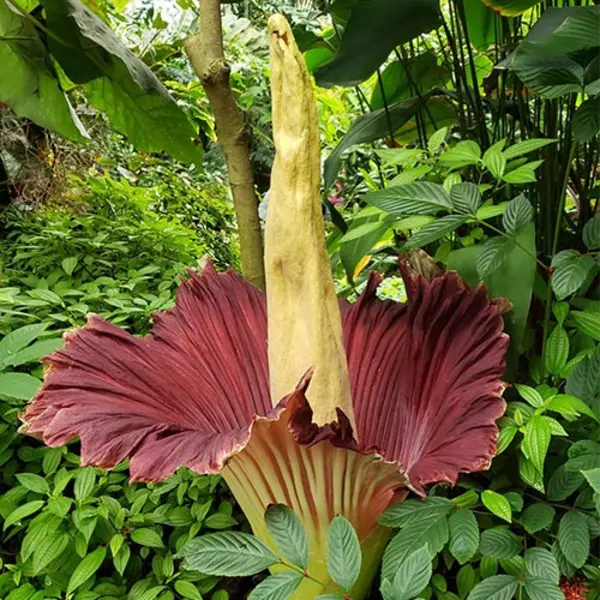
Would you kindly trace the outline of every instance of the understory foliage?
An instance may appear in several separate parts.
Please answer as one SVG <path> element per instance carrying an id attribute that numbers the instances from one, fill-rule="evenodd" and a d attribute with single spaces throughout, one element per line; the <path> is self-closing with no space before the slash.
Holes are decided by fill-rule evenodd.
<path id="1" fill-rule="evenodd" d="M 507 411 L 499 423 L 498 452 L 488 472 L 462 476 L 456 487 L 434 486 L 426 501 L 413 497 L 383 513 L 380 523 L 393 529 L 372 598 L 387 600 L 600 600 L 600 225 L 598 171 L 600 8 L 585 0 L 432 0 L 278 3 L 251 0 L 225 9 L 226 50 L 232 62 L 232 83 L 245 114 L 259 193 L 267 192 L 272 159 L 265 18 L 275 7 L 286 12 L 316 85 L 324 160 L 324 207 L 331 260 L 340 294 L 352 299 L 364 287 L 369 270 L 378 270 L 387 277 L 379 293 L 401 301 L 405 293 L 397 269 L 397 255 L 424 249 L 441 268 L 457 270 L 469 285 L 484 284 L 492 297 L 508 298 L 513 309 L 504 317 L 511 344 L 507 360 Z M 0 53 L 22 81 L 43 80 L 57 110 L 48 116 L 23 88 L 16 97 L 0 66 L 1 111 L 0 166 L 8 172 L 11 187 L 4 189 L 0 169 L 0 209 L 13 200 L 1 216 L 0 267 L 0 597 L 9 600 L 154 600 L 254 598 L 285 600 L 305 576 L 304 533 L 296 517 L 283 505 L 272 506 L 264 517 L 280 552 L 276 554 L 247 533 L 247 526 L 219 477 L 198 477 L 183 469 L 162 484 L 127 484 L 127 464 L 109 472 L 80 466 L 77 443 L 53 450 L 17 433 L 17 414 L 39 386 L 42 375 L 39 359 L 63 344 L 59 336 L 95 312 L 137 334 L 147 333 L 152 312 L 170 307 L 183 270 L 208 255 L 219 268 L 238 267 L 238 252 L 223 164 L 207 100 L 182 53 L 182 38 L 196 31 L 194 3 L 182 0 L 174 16 L 144 3 L 124 11 L 125 2 L 88 3 L 103 24 L 96 56 L 116 44 L 105 26 L 109 21 L 137 50 L 122 63 L 114 57 L 81 79 L 76 57 L 60 48 L 60 38 L 71 35 L 81 49 L 92 33 L 74 17 L 61 21 L 61 9 L 84 6 L 77 0 L 31 3 L 0 0 L 0 35 L 10 38 L 20 26 L 44 58 L 41 64 L 21 60 L 25 47 L 0 36 Z M 337 516 L 330 525 L 329 572 L 342 591 L 321 598 L 347 600 L 362 559 L 351 524 Z M 132 128 L 143 105 L 131 105 L 139 87 L 160 115 L 155 132 L 146 115 Z M 122 64 L 154 72 L 159 79 L 138 82 Z M 98 89 L 125 89 L 106 104 Z M 89 132 L 94 144 L 76 145 L 50 132 L 78 141 Z M 36 20 L 59 37 L 47 44 Z M 168 127 L 184 132 L 175 145 Z M 282 569 L 274 575 L 259 574 L 271 565 Z M 114 130 L 123 134 L 145 155 L 134 150 Z M 77 106 L 77 120 L 69 111 L 69 102 Z"/>

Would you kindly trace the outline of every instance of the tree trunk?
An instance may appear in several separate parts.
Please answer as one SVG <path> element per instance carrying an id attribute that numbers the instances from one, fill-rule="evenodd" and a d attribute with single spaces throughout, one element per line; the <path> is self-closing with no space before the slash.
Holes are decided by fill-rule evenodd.
<path id="1" fill-rule="evenodd" d="M 246 278 L 257 287 L 264 289 L 265 285 L 263 255 L 263 246 L 260 222 L 258 214 L 258 201 L 255 191 L 253 174 L 250 158 L 248 141 L 242 116 L 230 85 L 230 68 L 224 57 L 220 0 L 200 0 L 200 34 L 189 38 L 185 42 L 185 50 L 205 90 L 215 117 L 217 135 L 225 156 L 237 220 L 241 251 L 242 269 Z"/>

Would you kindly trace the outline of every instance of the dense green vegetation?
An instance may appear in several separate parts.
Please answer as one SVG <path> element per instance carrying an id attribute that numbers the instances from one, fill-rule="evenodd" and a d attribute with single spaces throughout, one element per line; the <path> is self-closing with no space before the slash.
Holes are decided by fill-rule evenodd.
<path id="1" fill-rule="evenodd" d="M 277 9 L 286 13 L 315 82 L 324 166 L 323 202 L 331 261 L 339 294 L 354 300 L 373 269 L 386 277 L 379 295 L 402 301 L 405 292 L 398 271 L 398 254 L 423 249 L 444 269 L 457 270 L 469 285 L 484 283 L 490 296 L 506 298 L 512 307 L 504 322 L 511 339 L 506 375 L 507 412 L 501 420 L 496 458 L 487 472 L 463 475 L 455 488 L 434 485 L 426 502 L 412 498 L 384 513 L 382 523 L 397 530 L 387 549 L 371 599 L 504 600 L 597 600 L 600 596 L 600 224 L 598 175 L 600 115 L 600 7 L 584 0 L 371 0 L 273 3 L 255 0 L 222 4 L 225 54 L 231 65 L 231 85 L 243 114 L 257 200 L 267 202 L 273 156 L 269 88 L 267 16 Z M 197 32 L 197 5 L 185 0 L 163 6 L 151 3 L 0 0 L 0 525 L 0 598 L 10 600 L 220 600 L 245 598 L 259 580 L 208 575 L 188 555 L 188 569 L 179 555 L 186 543 L 216 530 L 248 531 L 248 525 L 219 476 L 198 476 L 184 469 L 160 484 L 128 484 L 127 463 L 111 471 L 80 466 L 77 442 L 55 449 L 18 433 L 18 416 L 44 377 L 40 359 L 62 345 L 61 336 L 94 312 L 138 335 L 147 333 L 153 312 L 171 307 L 181 275 L 208 258 L 220 269 L 241 267 L 235 197 L 227 183 L 227 162 L 208 98 L 184 53 L 182 40 Z M 355 547 L 337 549 L 350 566 Z M 96 14 L 97 31 L 81 16 Z M 286 590 L 259 597 L 287 599 Z"/>

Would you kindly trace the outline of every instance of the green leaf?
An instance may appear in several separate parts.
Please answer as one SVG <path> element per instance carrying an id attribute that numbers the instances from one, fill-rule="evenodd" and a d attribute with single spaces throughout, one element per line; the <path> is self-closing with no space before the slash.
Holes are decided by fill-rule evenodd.
<path id="1" fill-rule="evenodd" d="M 535 577 L 539 577 L 557 585 L 560 579 L 560 570 L 555 557 L 550 551 L 544 548 L 530 548 L 525 555 L 525 563 L 528 575 Z"/>
<path id="2" fill-rule="evenodd" d="M 571 311 L 569 317 L 576 328 L 584 334 L 589 336 L 596 340 L 600 340 L 600 313 L 591 313 L 576 311 Z"/>
<path id="3" fill-rule="evenodd" d="M 483 0 L 485 4 L 503 16 L 513 17 L 520 15 L 540 2 L 540 0 Z"/>
<path id="4" fill-rule="evenodd" d="M 514 184 L 535 183 L 537 180 L 537 176 L 535 170 L 540 166 L 543 161 L 533 161 L 508 172 L 503 175 L 502 180 L 507 183 Z"/>
<path id="5" fill-rule="evenodd" d="M 3 338 L 0 342 L 0 364 L 4 365 L 8 364 L 7 359 L 27 346 L 47 329 L 48 323 L 42 324 L 27 325 L 14 330 Z"/>
<path id="6" fill-rule="evenodd" d="M 26 373 L 0 373 L 0 395 L 19 400 L 29 400 L 37 391 L 41 385 L 41 381 Z"/>
<path id="7" fill-rule="evenodd" d="M 441 147 L 445 140 L 448 132 L 448 127 L 443 127 L 435 132 L 429 137 L 428 144 L 428 151 L 432 154 L 434 153 Z"/>
<path id="8" fill-rule="evenodd" d="M 565 391 L 569 395 L 578 397 L 582 399 L 589 405 L 596 406 L 600 399 L 600 345 L 597 345 L 593 353 L 576 365 L 568 376 Z"/>
<path id="9" fill-rule="evenodd" d="M 373 141 L 389 135 L 390 123 L 393 130 L 397 130 L 412 118 L 433 95 L 427 92 L 419 98 L 414 98 L 388 106 L 387 111 L 383 108 L 360 116 L 354 121 L 341 141 L 330 155 L 325 162 L 324 173 L 324 185 L 327 190 L 334 182 L 341 165 L 341 157 L 344 151 L 357 144 Z"/>
<path id="10" fill-rule="evenodd" d="M 392 580 L 402 561 L 409 555 L 422 547 L 426 543 L 432 557 L 442 550 L 449 538 L 448 523 L 446 516 L 442 514 L 431 514 L 411 523 L 400 530 L 388 545 L 383 556 L 382 571 L 383 578 Z"/>
<path id="11" fill-rule="evenodd" d="M 279 562 L 277 556 L 262 542 L 250 534 L 229 531 L 205 535 L 187 542 L 180 551 L 180 556 L 185 559 L 186 568 L 199 571 L 207 575 L 238 577 L 253 575 Z"/>
<path id="12" fill-rule="evenodd" d="M 535 389 L 529 386 L 522 384 L 514 384 L 519 394 L 527 403 L 536 408 L 542 407 L 544 404 L 544 400 L 540 393 Z"/>
<path id="13" fill-rule="evenodd" d="M 32 563 L 34 574 L 39 574 L 54 560 L 61 556 L 64 551 L 67 547 L 71 537 L 66 533 L 62 533 L 54 532 L 40 540 L 39 545 L 34 549 Z"/>
<path id="14" fill-rule="evenodd" d="M 486 241 L 482 246 L 477 258 L 476 266 L 479 277 L 483 279 L 499 268 L 505 261 L 508 256 L 515 247 L 515 237 L 497 236 Z"/>
<path id="15" fill-rule="evenodd" d="M 518 584 L 518 579 L 510 575 L 496 575 L 485 579 L 475 586 L 466 600 L 511 600 L 516 592 Z"/>
<path id="16" fill-rule="evenodd" d="M 62 459 L 62 451 L 58 448 L 48 448 L 44 454 L 42 465 L 43 472 L 48 475 L 55 473 L 59 466 Z"/>
<path id="17" fill-rule="evenodd" d="M 448 521 L 450 538 L 449 550 L 452 555 L 461 565 L 466 563 L 472 559 L 475 555 L 479 546 L 479 529 L 477 521 L 472 511 L 467 509 L 460 509 L 451 515 Z"/>
<path id="18" fill-rule="evenodd" d="M 581 104 L 573 116 L 572 125 L 574 137 L 581 142 L 589 142 L 600 130 L 600 96 L 593 98 L 589 98 Z"/>
<path id="19" fill-rule="evenodd" d="M 502 223 L 504 228 L 507 233 L 516 233 L 532 222 L 533 218 L 533 208 L 530 203 L 522 193 L 509 202 L 509 203 L 503 215 Z"/>
<path id="20" fill-rule="evenodd" d="M 516 158 L 524 155 L 544 147 L 550 144 L 556 143 L 558 139 L 542 138 L 533 138 L 531 139 L 522 141 L 515 144 L 503 151 L 504 157 L 508 160 Z"/>
<path id="21" fill-rule="evenodd" d="M 523 440 L 521 446 L 523 453 L 532 463 L 538 472 L 542 475 L 544 463 L 549 446 L 551 437 L 550 425 L 545 421 L 541 415 L 535 415 L 527 422 Z"/>
<path id="22" fill-rule="evenodd" d="M 27 503 L 17 508 L 7 516 L 4 522 L 3 529 L 5 530 L 12 525 L 16 524 L 41 509 L 45 503 L 43 500 L 35 500 Z"/>
<path id="23" fill-rule="evenodd" d="M 598 421 L 598 418 L 590 407 L 584 402 L 578 398 L 567 394 L 558 394 L 549 398 L 545 403 L 547 409 L 557 412 L 566 417 L 576 417 L 583 414 L 597 421 Z"/>
<path id="24" fill-rule="evenodd" d="M 37 362 L 44 357 L 52 353 L 63 346 L 63 341 L 59 338 L 53 338 L 51 339 L 43 340 L 35 343 L 7 357 L 4 362 L 0 362 L 0 369 L 8 367 L 12 367 L 21 366 L 33 362 Z"/>
<path id="25" fill-rule="evenodd" d="M 561 300 L 570 295 L 578 291 L 585 282 L 596 265 L 592 257 L 587 255 L 580 255 L 576 250 L 564 250 L 554 256 L 552 262 L 552 267 L 554 270 L 551 280 L 551 284 L 557 298 Z"/>
<path id="26" fill-rule="evenodd" d="M 381 210 L 397 217 L 412 215 L 435 215 L 441 210 L 448 210 L 452 208 L 452 204 L 442 185 L 429 182 L 416 182 L 409 184 L 389 187 L 381 190 L 365 194 L 364 200 Z"/>
<path id="27" fill-rule="evenodd" d="M 74 490 L 75 499 L 80 503 L 91 495 L 96 483 L 96 474 L 93 468 L 85 468 L 80 470 L 75 479 Z"/>
<path id="28" fill-rule="evenodd" d="M 99 547 L 84 558 L 82 560 L 73 572 L 69 580 L 67 588 L 67 595 L 71 594 L 97 572 L 103 562 L 106 555 L 106 547 Z"/>
<path id="29" fill-rule="evenodd" d="M 512 522 L 512 510 L 509 501 L 502 495 L 491 490 L 485 490 L 481 495 L 482 502 L 486 508 L 495 515 L 508 522 Z"/>
<path id="30" fill-rule="evenodd" d="M 333 580 L 347 592 L 351 590 L 359 575 L 362 559 L 360 544 L 358 537 L 351 523 L 342 516 L 337 516 L 332 521 L 329 528 L 327 542 L 327 560 L 329 573 Z"/>
<path id="31" fill-rule="evenodd" d="M 480 546 L 479 551 L 484 556 L 499 559 L 504 559 L 511 558 L 521 552 L 522 546 L 522 538 L 516 535 L 504 527 L 497 527 L 483 531 L 481 537 Z"/>
<path id="32" fill-rule="evenodd" d="M 595 468 L 588 470 L 582 471 L 582 473 L 594 491 L 595 492 L 600 494 L 600 468 Z"/>
<path id="33" fill-rule="evenodd" d="M 420 34 L 430 31 L 441 24 L 441 17 L 437 0 L 409 0 L 399 3 L 388 0 L 374 0 L 370 2 L 358 2 L 353 5 L 339 47 L 333 60 L 317 70 L 315 76 L 318 85 L 326 87 L 336 85 L 353 86 L 369 78 L 384 61 L 395 47 L 411 40 Z"/>
<path id="34" fill-rule="evenodd" d="M 113 558 L 113 562 L 114 566 L 118 573 L 122 576 L 126 568 L 130 558 L 131 554 L 131 550 L 128 545 L 124 544 Z"/>
<path id="35" fill-rule="evenodd" d="M 519 429 L 516 424 L 510 424 L 503 426 L 500 430 L 497 441 L 496 455 L 498 455 L 505 451 L 509 446 L 513 440 L 517 433 Z"/>
<path id="36" fill-rule="evenodd" d="M 405 245 L 406 249 L 425 246 L 456 230 L 460 226 L 465 223 L 468 217 L 464 215 L 451 214 L 443 217 L 434 222 L 422 228 L 411 236 Z"/>
<path id="37" fill-rule="evenodd" d="M 11 8 L 7 2 L 0 2 L 0 34 L 8 38 L 12 37 L 20 39 L 0 39 L 0 63 L 3 69 L 3 76 L 0 80 L 0 102 L 7 103 L 18 116 L 30 119 L 38 125 L 56 132 L 71 140 L 82 140 L 87 134 L 60 86 L 57 75 L 52 65 L 52 60 L 33 23 Z"/>
<path id="38" fill-rule="evenodd" d="M 72 257 L 68 257 L 62 260 L 61 265 L 63 269 L 67 275 L 71 276 L 76 267 L 78 263 L 78 257 L 74 256 Z"/>
<path id="39" fill-rule="evenodd" d="M 581 473 L 576 471 L 567 471 L 564 465 L 560 465 L 553 473 L 548 484 L 547 497 L 549 501 L 563 501 L 573 493 L 584 483 L 585 479 Z"/>
<path id="40" fill-rule="evenodd" d="M 585 244 L 589 250 L 594 250 L 600 248 L 600 213 L 598 213 L 589 221 L 585 225 L 583 229 L 583 240 Z"/>
<path id="41" fill-rule="evenodd" d="M 447 167 L 454 169 L 476 164 L 480 161 L 481 155 L 481 149 L 477 142 L 468 140 L 459 142 L 456 145 L 445 152 L 439 157 L 440 164 Z"/>
<path id="42" fill-rule="evenodd" d="M 143 546 L 157 548 L 163 548 L 164 544 L 160 535 L 155 530 L 147 528 L 141 528 L 132 530 L 131 537 L 132 541 Z"/>
<path id="43" fill-rule="evenodd" d="M 146 64 L 126 47 L 106 24 L 79 0 L 41 0 L 45 11 L 45 24 L 59 39 L 68 40 L 68 46 L 49 36 L 48 44 L 53 55 L 71 81 L 82 86 L 87 100 L 94 107 L 106 113 L 113 128 L 127 137 L 130 143 L 143 152 L 166 152 L 176 159 L 201 165 L 202 159 L 202 147 L 193 143 L 196 133 L 189 119 Z"/>
<path id="44" fill-rule="evenodd" d="M 191 581 L 180 580 L 175 582 L 174 586 L 177 593 L 183 598 L 191 600 L 202 600 L 202 596 L 199 591 L 197 587 Z"/>
<path id="45" fill-rule="evenodd" d="M 268 577 L 252 590 L 248 597 L 248 600 L 287 600 L 299 586 L 303 579 L 302 574 L 295 572 L 282 572 Z"/>
<path id="46" fill-rule="evenodd" d="M 398 569 L 395 575 L 392 583 L 395 600 L 411 600 L 424 590 L 432 576 L 432 566 L 430 554 L 426 546 L 423 547 L 407 556 Z"/>
<path id="47" fill-rule="evenodd" d="M 458 183 L 452 187 L 450 197 L 452 204 L 458 213 L 465 214 L 476 217 L 478 208 L 481 204 L 482 200 L 481 194 L 477 185 L 472 183 Z"/>
<path id="48" fill-rule="evenodd" d="M 308 566 L 308 540 L 303 526 L 295 513 L 288 506 L 281 504 L 274 504 L 269 506 L 265 514 L 265 522 L 270 533 L 283 555 L 295 565 L 307 570 Z"/>
<path id="49" fill-rule="evenodd" d="M 530 600 L 563 600 L 566 599 L 559 585 L 541 577 L 528 577 L 523 584 Z"/>
<path id="50" fill-rule="evenodd" d="M 483 157 L 483 163 L 493 176 L 497 180 L 501 179 L 504 173 L 506 166 L 506 159 L 500 149 L 490 147 L 485 153 Z"/>
<path id="51" fill-rule="evenodd" d="M 42 477 L 38 475 L 31 473 L 21 473 L 16 475 L 16 477 L 19 483 L 29 490 L 36 493 L 43 494 L 50 494 L 50 488 L 48 482 Z"/>
<path id="52" fill-rule="evenodd" d="M 555 517 L 555 509 L 551 506 L 545 503 L 536 503 L 527 507 L 521 516 L 521 521 L 526 531 L 531 534 L 537 533 L 537 532 L 550 527 Z"/>
<path id="53" fill-rule="evenodd" d="M 588 524 L 584 516 L 577 512 L 571 511 L 564 514 L 559 523 L 558 536 L 558 541 L 560 549 L 567 560 L 577 568 L 583 567 L 589 555 L 590 549 L 590 536 Z"/>
<path id="54" fill-rule="evenodd" d="M 429 497 L 424 500 L 414 499 L 410 499 L 394 505 L 383 513 L 378 520 L 381 525 L 392 528 L 403 527 L 419 521 L 432 515 L 446 515 L 450 513 L 455 506 L 452 502 L 444 498 Z"/>
<path id="55" fill-rule="evenodd" d="M 557 325 L 550 334 L 547 340 L 545 358 L 546 368 L 549 373 L 558 375 L 568 360 L 569 350 L 569 338 L 565 329 L 561 326 Z"/>

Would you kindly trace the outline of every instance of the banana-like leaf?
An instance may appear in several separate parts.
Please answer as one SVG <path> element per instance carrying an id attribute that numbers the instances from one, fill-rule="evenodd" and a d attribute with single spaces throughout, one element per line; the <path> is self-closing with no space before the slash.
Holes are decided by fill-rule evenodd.
<path id="1" fill-rule="evenodd" d="M 483 0 L 483 3 L 503 16 L 514 17 L 522 14 L 534 6 L 539 4 L 540 0 Z"/>

